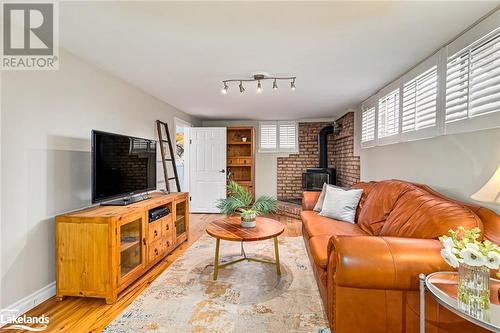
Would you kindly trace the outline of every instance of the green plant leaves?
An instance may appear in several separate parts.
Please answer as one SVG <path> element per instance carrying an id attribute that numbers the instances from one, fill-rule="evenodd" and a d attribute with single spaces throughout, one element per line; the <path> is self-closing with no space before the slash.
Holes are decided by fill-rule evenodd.
<path id="1" fill-rule="evenodd" d="M 276 211 L 277 201 L 274 197 L 265 195 L 258 198 L 252 206 L 253 197 L 248 190 L 234 181 L 230 181 L 227 186 L 227 190 L 228 194 L 227 198 L 218 200 L 216 206 L 224 215 L 231 215 L 237 212 L 245 214 L 254 214 L 259 215 L 271 213 Z"/>

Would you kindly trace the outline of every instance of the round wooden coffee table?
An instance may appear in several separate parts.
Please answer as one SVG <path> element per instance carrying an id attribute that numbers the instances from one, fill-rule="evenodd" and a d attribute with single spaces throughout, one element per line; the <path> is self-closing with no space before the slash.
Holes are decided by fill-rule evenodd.
<path id="1" fill-rule="evenodd" d="M 213 280 L 217 280 L 218 269 L 244 260 L 264 263 L 276 265 L 277 274 L 281 275 L 279 255 L 278 245 L 278 241 L 277 237 L 284 232 L 284 226 L 279 222 L 272 219 L 261 217 L 256 217 L 256 227 L 252 228 L 244 228 L 240 226 L 240 217 L 227 217 L 222 219 L 214 221 L 208 224 L 206 231 L 208 234 L 216 239 Z M 243 246 L 243 242 L 250 242 L 270 239 L 274 238 L 275 261 L 270 261 L 258 258 L 247 256 Z M 219 264 L 219 258 L 220 240 L 233 241 L 241 242 L 241 254 L 243 257 L 236 260 L 221 264 Z"/>

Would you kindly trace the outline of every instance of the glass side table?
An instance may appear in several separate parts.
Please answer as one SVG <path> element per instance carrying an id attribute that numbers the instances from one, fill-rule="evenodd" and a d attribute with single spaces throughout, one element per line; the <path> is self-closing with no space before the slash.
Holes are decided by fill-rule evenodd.
<path id="1" fill-rule="evenodd" d="M 426 276 L 420 273 L 420 333 L 425 333 L 425 292 L 428 291 L 439 304 L 448 310 L 466 320 L 478 326 L 493 332 L 500 332 L 500 303 L 498 290 L 500 286 L 500 280 L 490 278 L 490 286 L 491 290 L 490 295 L 491 305 L 489 310 L 489 315 L 487 320 L 476 318 L 460 310 L 457 303 L 458 273 L 454 272 L 436 272 Z"/>

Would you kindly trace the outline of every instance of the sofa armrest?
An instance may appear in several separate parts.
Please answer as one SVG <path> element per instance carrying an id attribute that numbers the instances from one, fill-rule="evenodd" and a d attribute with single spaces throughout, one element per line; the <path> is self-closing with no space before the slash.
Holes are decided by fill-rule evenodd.
<path id="1" fill-rule="evenodd" d="M 393 237 L 355 236 L 333 236 L 329 242 L 328 283 L 333 283 L 338 286 L 358 288 L 402 290 L 418 290 L 419 286 L 418 274 L 428 274 L 436 271 L 451 270 L 450 266 L 445 263 L 440 254 L 441 245 L 439 240 Z"/>
<path id="2" fill-rule="evenodd" d="M 304 191 L 302 197 L 302 210 L 313 210 L 319 197 L 321 193 L 322 192 Z"/>

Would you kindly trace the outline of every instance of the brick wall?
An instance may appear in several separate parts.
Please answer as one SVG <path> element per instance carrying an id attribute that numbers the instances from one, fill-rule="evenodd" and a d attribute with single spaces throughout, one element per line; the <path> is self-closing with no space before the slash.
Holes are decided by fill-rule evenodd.
<path id="1" fill-rule="evenodd" d="M 316 122 L 312 123 L 299 123 L 299 131 L 298 135 L 299 147 L 299 154 L 291 154 L 286 157 L 278 157 L 277 162 L 277 196 L 279 200 L 301 198 L 302 192 L 302 174 L 307 168 L 318 167 L 319 163 L 318 148 L 318 139 L 317 135 L 322 128 L 332 124 L 328 122 Z M 328 167 L 333 167 L 337 169 L 337 184 L 341 186 L 349 186 L 359 181 L 359 157 L 353 156 L 354 134 L 354 113 L 350 112 L 337 120 L 343 127 L 340 133 L 334 137 L 333 134 L 328 136 Z"/>
<path id="2" fill-rule="evenodd" d="M 347 187 L 348 187 L 360 181 L 360 160 L 359 156 L 354 156 L 354 112 L 349 112 L 336 121 L 342 125 L 342 128 L 339 134 L 335 135 L 335 141 L 333 159 L 337 174 L 337 185 Z"/>

